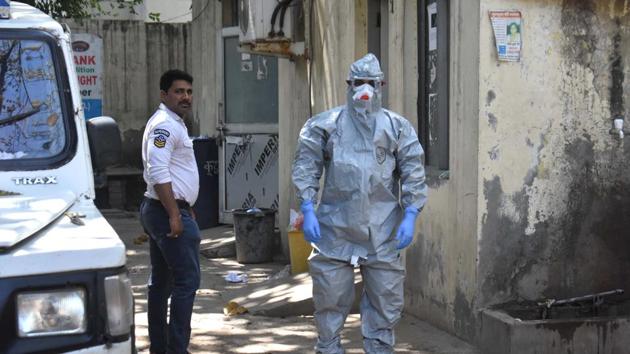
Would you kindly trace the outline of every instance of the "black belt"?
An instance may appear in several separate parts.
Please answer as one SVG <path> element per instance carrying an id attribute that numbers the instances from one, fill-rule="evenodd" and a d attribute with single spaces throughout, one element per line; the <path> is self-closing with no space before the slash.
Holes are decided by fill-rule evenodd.
<path id="1" fill-rule="evenodd" d="M 179 199 L 177 199 L 175 200 L 179 208 L 182 209 L 188 210 L 190 209 L 190 205 L 187 201 Z M 146 198 L 146 200 L 152 204 L 162 206 L 163 208 L 163 205 L 160 200 L 155 199 L 151 198 Z"/>

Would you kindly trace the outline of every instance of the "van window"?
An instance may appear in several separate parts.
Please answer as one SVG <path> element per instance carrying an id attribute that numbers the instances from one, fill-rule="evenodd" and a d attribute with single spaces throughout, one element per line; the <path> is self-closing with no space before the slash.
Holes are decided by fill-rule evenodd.
<path id="1" fill-rule="evenodd" d="M 34 40 L 0 39 L 0 160 L 42 158 L 58 155 L 64 148 L 66 141 L 66 135 L 64 131 L 64 122 L 53 59 L 49 47 L 45 42 Z"/>

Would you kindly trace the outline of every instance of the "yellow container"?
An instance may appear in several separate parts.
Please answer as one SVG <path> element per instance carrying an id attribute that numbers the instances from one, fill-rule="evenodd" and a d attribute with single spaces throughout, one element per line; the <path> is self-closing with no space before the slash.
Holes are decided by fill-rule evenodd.
<path id="1" fill-rule="evenodd" d="M 308 270 L 308 264 L 307 260 L 312 250 L 312 246 L 304 239 L 304 235 L 302 231 L 289 231 L 288 236 L 290 253 L 291 271 L 292 274 L 297 274 L 309 271 Z"/>

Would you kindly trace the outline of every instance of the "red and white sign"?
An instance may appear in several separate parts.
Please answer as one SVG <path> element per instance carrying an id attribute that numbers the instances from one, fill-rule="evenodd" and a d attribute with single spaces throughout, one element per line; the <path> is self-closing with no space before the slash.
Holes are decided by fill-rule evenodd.
<path id="1" fill-rule="evenodd" d="M 74 60 L 78 79 L 81 89 L 81 94 L 84 105 L 84 111 L 86 119 L 102 115 L 102 74 L 103 50 L 102 39 L 97 35 L 85 33 L 72 34 L 72 44 Z"/>

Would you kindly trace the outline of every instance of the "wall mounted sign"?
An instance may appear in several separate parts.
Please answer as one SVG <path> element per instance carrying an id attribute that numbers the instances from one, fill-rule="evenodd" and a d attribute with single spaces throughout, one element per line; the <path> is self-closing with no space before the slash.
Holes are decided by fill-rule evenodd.
<path id="1" fill-rule="evenodd" d="M 102 79 L 103 47 L 101 38 L 96 35 L 85 33 L 72 33 L 72 47 L 77 76 L 79 81 L 81 95 L 84 108 L 85 119 L 102 116 Z"/>
<path id="2" fill-rule="evenodd" d="M 520 11 L 491 11 L 489 12 L 491 23 L 493 28 L 498 57 L 499 61 L 518 62 L 520 60 L 522 45 L 522 17 Z"/>

